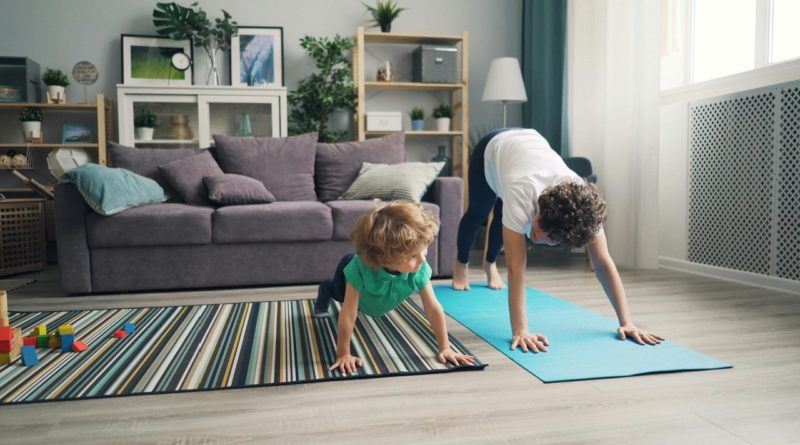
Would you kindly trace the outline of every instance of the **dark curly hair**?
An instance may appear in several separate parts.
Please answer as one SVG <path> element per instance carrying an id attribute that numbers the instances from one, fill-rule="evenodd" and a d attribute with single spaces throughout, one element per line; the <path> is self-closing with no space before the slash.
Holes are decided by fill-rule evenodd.
<path id="1" fill-rule="evenodd" d="M 606 205 L 594 184 L 577 182 L 566 182 L 547 189 L 538 199 L 540 220 L 539 227 L 554 241 L 567 244 L 572 247 L 581 247 L 591 240 L 606 220 Z"/>

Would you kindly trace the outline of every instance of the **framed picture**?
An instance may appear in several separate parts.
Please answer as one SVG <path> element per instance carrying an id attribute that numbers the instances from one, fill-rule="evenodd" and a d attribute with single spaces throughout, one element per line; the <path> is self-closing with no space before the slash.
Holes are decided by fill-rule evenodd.
<path id="1" fill-rule="evenodd" d="M 122 83 L 130 85 L 165 85 L 184 86 L 193 84 L 193 71 L 191 67 L 185 71 L 181 71 L 173 67 L 171 60 L 174 53 L 181 52 L 187 54 L 193 61 L 193 48 L 191 39 L 177 41 L 172 39 L 155 36 L 132 35 L 124 34 L 121 36 L 122 68 Z"/>
<path id="2" fill-rule="evenodd" d="M 62 138 L 62 144 L 89 144 L 93 142 L 93 135 L 92 126 L 88 124 L 78 123 L 66 123 L 63 125 Z"/>
<path id="3" fill-rule="evenodd" d="M 283 86 L 284 82 L 283 75 L 283 27 L 255 27 L 239 26 L 237 35 L 231 39 L 231 50 L 230 71 L 231 84 L 235 86 Z"/>

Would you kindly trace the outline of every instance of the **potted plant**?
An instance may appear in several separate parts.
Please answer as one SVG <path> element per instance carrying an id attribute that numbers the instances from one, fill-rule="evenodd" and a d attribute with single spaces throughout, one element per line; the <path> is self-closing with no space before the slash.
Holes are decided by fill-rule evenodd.
<path id="1" fill-rule="evenodd" d="M 382 0 L 377 0 L 375 6 L 368 5 L 362 2 L 372 16 L 372 26 L 379 26 L 382 32 L 391 32 L 391 22 L 396 19 L 402 11 L 409 9 L 407 8 L 399 7 L 396 1 L 390 0 L 380 1 Z"/>
<path id="2" fill-rule="evenodd" d="M 424 128 L 424 118 L 425 112 L 423 108 L 419 107 L 414 107 L 410 110 L 409 114 L 411 118 L 412 130 L 415 131 L 422 131 Z"/>
<path id="3" fill-rule="evenodd" d="M 433 111 L 433 117 L 435 118 L 437 131 L 444 132 L 450 131 L 450 126 L 451 120 L 453 116 L 453 110 L 451 106 L 447 105 L 440 105 L 435 107 Z"/>
<path id="4" fill-rule="evenodd" d="M 42 80 L 47 86 L 47 95 L 48 103 L 63 103 L 66 101 L 65 96 L 65 87 L 69 85 L 69 82 L 66 74 L 60 70 L 48 68 L 42 76 Z"/>
<path id="5" fill-rule="evenodd" d="M 157 115 L 151 111 L 146 109 L 139 109 L 134 118 L 134 126 L 136 130 L 136 134 L 137 140 L 144 141 L 148 141 L 153 139 L 154 129 L 159 126 L 159 119 Z"/>
<path id="6" fill-rule="evenodd" d="M 26 142 L 31 142 L 41 139 L 41 123 L 43 119 L 43 115 L 40 109 L 32 107 L 27 107 L 22 110 L 19 115 L 19 119 L 22 123 L 23 127 L 23 137 Z"/>

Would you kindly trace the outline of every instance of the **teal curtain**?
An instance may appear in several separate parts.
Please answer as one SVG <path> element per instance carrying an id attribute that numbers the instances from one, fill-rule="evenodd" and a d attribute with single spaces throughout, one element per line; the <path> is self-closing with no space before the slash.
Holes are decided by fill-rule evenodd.
<path id="1" fill-rule="evenodd" d="M 523 103 L 523 127 L 535 129 L 547 139 L 554 150 L 563 156 L 568 155 L 566 91 L 566 44 L 567 0 L 523 0 L 522 53 L 522 72 L 529 101 Z"/>

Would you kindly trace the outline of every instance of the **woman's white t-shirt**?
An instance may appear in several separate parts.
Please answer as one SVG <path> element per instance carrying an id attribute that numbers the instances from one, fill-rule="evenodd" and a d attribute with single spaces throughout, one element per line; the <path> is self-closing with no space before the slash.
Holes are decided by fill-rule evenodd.
<path id="1" fill-rule="evenodd" d="M 532 222 L 538 212 L 538 198 L 545 189 L 567 181 L 584 181 L 581 177 L 567 167 L 562 158 L 550 147 L 548 142 L 536 131 L 531 129 L 507 130 L 493 137 L 487 146 L 484 156 L 485 175 L 489 186 L 503 201 L 503 225 L 515 232 L 530 236 Z"/>

